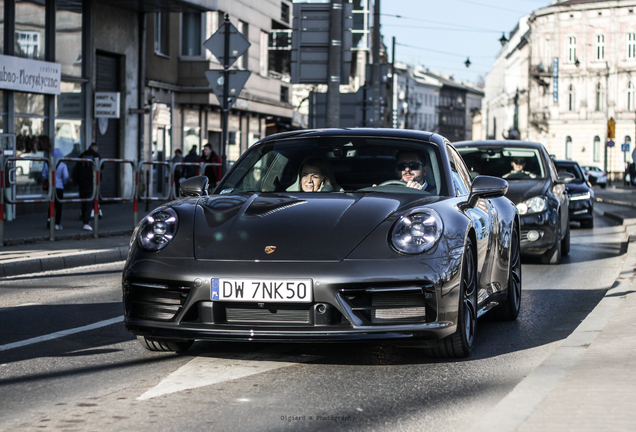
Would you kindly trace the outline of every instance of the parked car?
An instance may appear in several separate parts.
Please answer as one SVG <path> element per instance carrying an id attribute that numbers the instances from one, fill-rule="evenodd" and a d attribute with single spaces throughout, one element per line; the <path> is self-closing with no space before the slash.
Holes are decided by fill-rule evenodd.
<path id="1" fill-rule="evenodd" d="M 357 341 L 397 339 L 402 343 L 415 342 L 432 356 L 465 357 L 473 350 L 477 318 L 491 310 L 496 319 L 515 320 L 520 310 L 521 282 L 519 219 L 516 207 L 504 195 L 509 185 L 502 179 L 485 176 L 472 179 L 464 162 L 449 142 L 438 134 L 392 129 L 328 129 L 290 132 L 267 137 L 249 148 L 208 196 L 207 177 L 193 177 L 181 183 L 182 198 L 159 207 L 140 222 L 134 232 L 122 279 L 126 329 L 137 336 L 142 346 L 150 350 L 173 351 L 188 349 L 193 340 L 284 341 Z M 316 171 L 316 192 L 303 192 L 305 171 Z M 399 178 L 409 178 L 411 188 Z M 310 157 L 319 162 L 304 163 Z"/>
<path id="2" fill-rule="evenodd" d="M 607 177 L 607 173 L 597 166 L 585 165 L 582 167 L 586 176 L 592 185 L 598 185 L 602 188 L 606 187 L 608 179 Z"/>
<path id="3" fill-rule="evenodd" d="M 506 196 L 517 205 L 521 218 L 521 249 L 523 253 L 540 254 L 542 263 L 559 264 L 562 256 L 568 255 L 570 250 L 569 199 L 565 189 L 565 183 L 573 179 L 573 175 L 565 173 L 558 174 L 553 162 L 544 146 L 539 143 L 511 141 L 463 141 L 454 144 L 469 168 L 472 176 L 481 175 L 495 176 L 506 179 L 510 184 Z"/>
<path id="4" fill-rule="evenodd" d="M 574 175 L 574 180 L 566 184 L 566 190 L 569 196 L 569 212 L 571 221 L 579 221 L 582 228 L 592 228 L 594 225 L 594 216 L 593 212 L 594 206 L 594 191 L 593 187 L 585 177 L 582 169 L 576 161 L 566 160 L 553 160 L 558 172 L 566 171 Z"/>

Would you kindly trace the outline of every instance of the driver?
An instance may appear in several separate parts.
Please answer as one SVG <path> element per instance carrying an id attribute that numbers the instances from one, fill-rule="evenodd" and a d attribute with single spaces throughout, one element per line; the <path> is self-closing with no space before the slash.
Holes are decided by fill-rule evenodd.
<path id="1" fill-rule="evenodd" d="M 435 186 L 427 183 L 426 178 L 427 172 L 426 159 L 425 155 L 421 152 L 410 150 L 399 150 L 396 156 L 396 176 L 402 181 L 406 182 L 406 186 L 412 188 L 428 191 L 430 192 L 435 190 Z"/>
<path id="2" fill-rule="evenodd" d="M 530 178 L 536 178 L 536 174 L 526 170 L 525 169 L 528 160 L 524 157 L 514 157 L 511 162 L 512 170 L 508 173 L 503 175 L 502 178 L 515 177 L 522 177 L 526 176 Z"/>

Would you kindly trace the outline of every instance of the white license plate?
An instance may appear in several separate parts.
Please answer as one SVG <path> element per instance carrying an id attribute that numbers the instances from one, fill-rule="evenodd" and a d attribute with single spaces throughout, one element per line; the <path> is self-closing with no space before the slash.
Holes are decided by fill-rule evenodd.
<path id="1" fill-rule="evenodd" d="M 224 301 L 269 302 L 284 302 L 307 303 L 312 302 L 313 298 L 313 288 L 311 279 L 287 279 L 283 280 L 275 279 L 245 279 L 223 278 L 211 278 L 211 300 Z"/>

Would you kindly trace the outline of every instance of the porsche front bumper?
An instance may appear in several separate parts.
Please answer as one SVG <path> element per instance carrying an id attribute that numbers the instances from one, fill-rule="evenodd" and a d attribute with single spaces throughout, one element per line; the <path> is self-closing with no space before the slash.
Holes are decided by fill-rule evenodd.
<path id="1" fill-rule="evenodd" d="M 126 329 L 136 335 L 179 340 L 306 341 L 342 341 L 399 339 L 438 340 L 456 331 L 461 256 L 454 258 L 432 258 L 424 262 L 418 259 L 358 260 L 335 262 L 208 262 L 189 259 L 165 261 L 141 260 L 128 265 L 123 274 L 123 293 Z M 266 278 L 311 278 L 313 282 L 313 300 L 309 303 L 245 302 L 211 301 L 210 280 L 215 277 L 227 277 L 238 274 Z"/>

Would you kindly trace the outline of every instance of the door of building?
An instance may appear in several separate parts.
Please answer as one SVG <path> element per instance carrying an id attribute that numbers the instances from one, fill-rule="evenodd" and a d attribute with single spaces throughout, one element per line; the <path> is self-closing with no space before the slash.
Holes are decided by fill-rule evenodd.
<path id="1" fill-rule="evenodd" d="M 120 69 L 121 63 L 120 56 L 102 53 L 98 53 L 96 57 L 96 92 L 120 92 Z M 116 159 L 121 157 L 120 148 L 120 119 L 98 119 L 97 130 L 95 135 L 99 154 L 102 159 Z M 111 163 L 105 163 L 103 167 L 101 175 L 100 184 L 101 195 L 104 197 L 119 197 L 120 185 L 119 164 Z"/>

